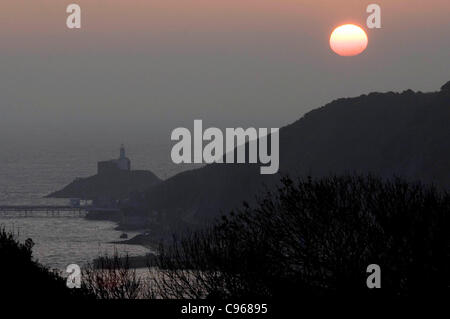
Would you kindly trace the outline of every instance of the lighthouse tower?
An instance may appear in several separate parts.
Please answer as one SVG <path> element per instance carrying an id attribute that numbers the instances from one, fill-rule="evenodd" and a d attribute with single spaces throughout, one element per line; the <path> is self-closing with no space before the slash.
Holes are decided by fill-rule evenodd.
<path id="1" fill-rule="evenodd" d="M 117 165 L 119 169 L 124 170 L 131 170 L 131 161 L 126 157 L 126 153 L 124 145 L 122 144 L 120 148 L 120 155 L 118 160 L 117 161 Z"/>
<path id="2" fill-rule="evenodd" d="M 118 170 L 123 170 L 130 171 L 131 169 L 131 161 L 126 156 L 125 148 L 123 144 L 122 144 L 120 148 L 120 154 L 118 159 L 116 159 L 105 161 L 98 162 L 98 174 L 102 174 L 113 173 L 117 171 Z"/>
<path id="3" fill-rule="evenodd" d="M 122 144 L 120 148 L 120 157 L 118 158 L 122 159 L 126 158 L 125 152 L 125 148 L 123 144 Z"/>

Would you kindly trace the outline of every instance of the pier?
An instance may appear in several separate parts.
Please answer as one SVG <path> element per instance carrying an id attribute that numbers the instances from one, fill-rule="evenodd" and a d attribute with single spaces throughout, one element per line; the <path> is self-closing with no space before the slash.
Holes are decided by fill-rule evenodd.
<path id="1" fill-rule="evenodd" d="M 39 205 L 41 206 L 33 205 L 5 205 L 0 207 L 0 214 L 13 213 L 21 214 L 27 216 L 30 214 L 39 213 L 45 213 L 50 216 L 60 215 L 62 213 L 70 213 L 77 214 L 81 216 L 91 211 L 102 212 L 119 213 L 121 209 L 113 208 L 104 208 L 89 206 L 82 206 L 78 207 L 68 206 L 61 206 Z"/>

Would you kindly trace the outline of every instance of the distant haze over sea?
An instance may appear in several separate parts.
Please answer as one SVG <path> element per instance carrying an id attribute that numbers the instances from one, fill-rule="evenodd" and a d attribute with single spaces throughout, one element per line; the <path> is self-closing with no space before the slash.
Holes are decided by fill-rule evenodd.
<path id="1" fill-rule="evenodd" d="M 124 142 L 128 155 L 131 160 L 132 169 L 149 170 L 161 178 L 165 179 L 193 166 L 173 164 L 170 159 L 170 141 L 163 143 L 128 143 L 118 140 L 117 142 L 105 142 L 97 144 L 87 141 L 74 142 L 70 141 L 66 142 L 46 141 L 39 143 L 20 143 L 3 145 L 0 155 L 0 204 L 6 205 L 57 203 L 61 203 L 61 200 L 42 198 L 47 194 L 61 188 L 78 177 L 86 177 L 96 174 L 97 168 L 97 161 L 118 158 L 120 144 Z"/>
<path id="2" fill-rule="evenodd" d="M 96 161 L 118 157 L 121 141 L 96 144 L 87 141 L 59 143 L 48 141 L 43 141 L 39 143 L 22 143 L 2 145 L 0 158 L 0 205 L 34 205 L 49 204 L 53 205 L 66 204 L 67 200 L 48 199 L 42 197 L 64 186 L 77 177 L 84 177 L 96 174 Z M 76 263 L 83 264 L 92 260 L 105 252 L 111 254 L 116 250 L 122 254 L 127 253 L 132 256 L 143 255 L 150 251 L 142 246 L 108 244 L 112 241 L 118 241 L 121 232 L 114 230 L 116 224 L 108 221 L 88 221 L 74 215 L 68 214 L 57 217 L 47 217 L 45 213 L 26 217 L 9 213 L 5 215 L 0 214 L 0 227 L 4 227 L 18 235 L 21 241 L 31 237 L 36 244 L 33 250 L 34 254 L 44 265 L 62 270 L 70 263 Z M 132 169 L 144 169 L 151 170 L 160 177 L 165 179 L 189 167 L 173 165 L 170 160 L 170 144 L 130 143 L 125 145 L 127 149 L 127 153 L 132 162 Z M 131 237 L 138 232 L 127 232 Z"/>

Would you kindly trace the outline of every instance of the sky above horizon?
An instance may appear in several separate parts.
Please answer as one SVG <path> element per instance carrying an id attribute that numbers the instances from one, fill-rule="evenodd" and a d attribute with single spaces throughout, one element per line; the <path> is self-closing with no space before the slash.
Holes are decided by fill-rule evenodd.
<path id="1" fill-rule="evenodd" d="M 423 91 L 436 91 L 450 79 L 450 0 L 377 0 L 371 1 L 349 0 L 110 0 L 34 0 L 3 0 L 0 4 L 0 142 L 57 140 L 102 142 L 111 139 L 126 143 L 134 139 L 156 136 L 170 144 L 170 130 L 180 126 L 192 127 L 194 119 L 202 119 L 205 126 L 230 127 L 282 127 L 300 118 L 304 113 L 340 97 L 356 96 L 374 91 L 401 91 L 408 89 Z M 369 46 L 363 54 L 349 58 L 337 56 L 328 48 L 329 37 L 334 28 L 345 23 L 354 23 L 362 26 L 368 34 Z M 82 7 L 82 30 L 69 30 L 66 26 L 66 6 L 75 2 Z M 382 29 L 369 30 L 365 24 L 367 4 L 378 3 L 382 9 Z"/>

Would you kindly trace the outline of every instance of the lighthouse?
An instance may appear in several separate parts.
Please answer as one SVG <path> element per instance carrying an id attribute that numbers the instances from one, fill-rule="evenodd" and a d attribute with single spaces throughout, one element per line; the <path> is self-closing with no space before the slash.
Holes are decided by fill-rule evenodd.
<path id="1" fill-rule="evenodd" d="M 119 159 L 123 159 L 126 158 L 126 154 L 124 145 L 122 144 L 121 143 L 120 151 L 120 155 Z"/>
<path id="2" fill-rule="evenodd" d="M 126 153 L 124 145 L 122 144 L 120 148 L 120 155 L 118 160 L 117 161 L 117 167 L 122 170 L 131 170 L 131 161 L 126 157 Z"/>
<path id="3" fill-rule="evenodd" d="M 125 145 L 124 147 L 123 143 L 120 148 L 120 151 L 119 158 L 117 159 L 106 161 L 98 162 L 98 174 L 110 173 L 114 171 L 121 170 L 130 171 L 131 169 L 131 163 L 130 159 L 126 157 Z"/>

